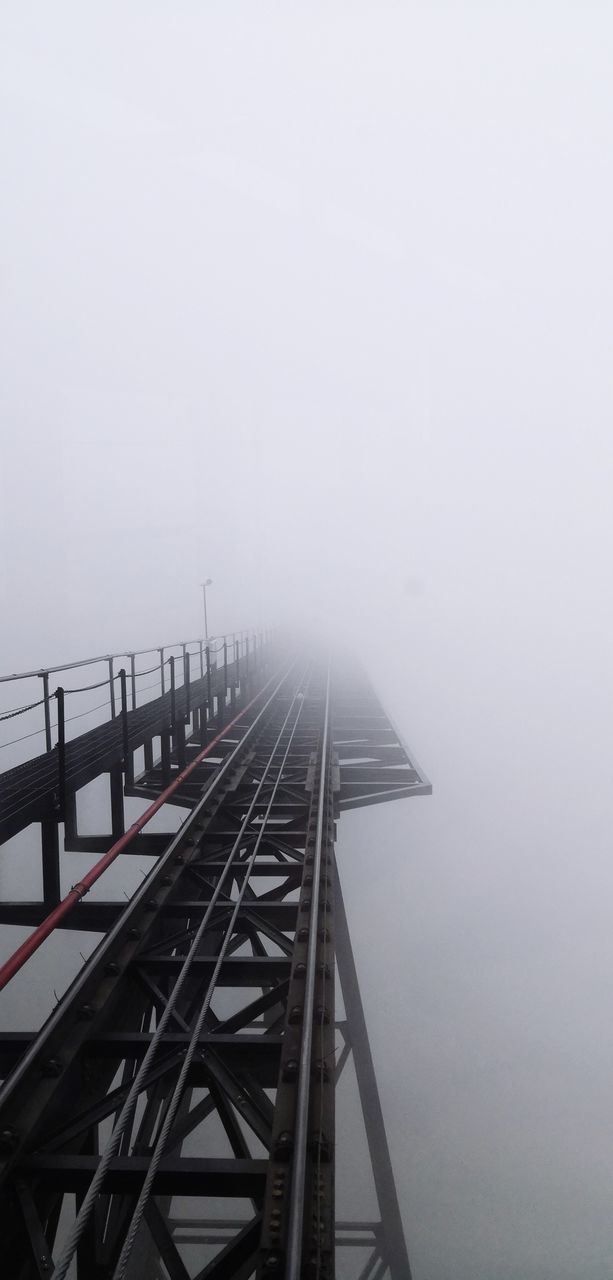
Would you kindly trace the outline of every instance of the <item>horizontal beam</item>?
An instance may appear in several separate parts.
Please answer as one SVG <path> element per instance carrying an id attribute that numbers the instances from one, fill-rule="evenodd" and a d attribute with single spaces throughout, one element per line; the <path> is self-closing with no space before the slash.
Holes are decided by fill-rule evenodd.
<path id="1" fill-rule="evenodd" d="M 153 1195 L 260 1197 L 263 1193 L 268 1162 L 263 1160 L 194 1158 L 162 1157 L 153 1184 Z M 31 1156 L 25 1159 L 20 1166 L 20 1173 L 36 1177 L 37 1184 L 51 1188 L 56 1191 L 84 1193 L 87 1189 L 99 1164 L 98 1156 L 45 1153 Z M 150 1158 L 146 1156 L 115 1157 L 111 1162 L 104 1186 L 105 1192 L 138 1195 L 150 1164 Z"/>

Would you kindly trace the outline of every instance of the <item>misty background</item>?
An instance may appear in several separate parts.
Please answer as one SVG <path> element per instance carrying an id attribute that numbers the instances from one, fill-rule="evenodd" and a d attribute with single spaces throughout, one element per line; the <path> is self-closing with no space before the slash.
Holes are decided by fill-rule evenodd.
<path id="1" fill-rule="evenodd" d="M 0 482 L 1 673 L 202 634 L 200 581 L 209 575 L 211 630 L 277 623 L 328 633 L 359 652 L 389 714 L 434 783 L 434 796 L 344 816 L 338 855 L 416 1280 L 600 1280 L 613 1274 L 612 631 L 613 512 L 611 175 L 613 10 L 604 3 L 390 3 L 65 3 L 4 2 L 0 12 L 1 164 L 0 236 L 2 451 Z"/>

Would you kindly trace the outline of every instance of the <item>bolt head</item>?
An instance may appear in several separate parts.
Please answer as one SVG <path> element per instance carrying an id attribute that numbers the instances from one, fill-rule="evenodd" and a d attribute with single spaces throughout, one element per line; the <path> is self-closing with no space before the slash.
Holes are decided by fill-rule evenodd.
<path id="1" fill-rule="evenodd" d="M 62 1071 L 62 1062 L 57 1058 L 50 1058 L 43 1064 L 43 1075 L 50 1078 L 59 1077 Z"/>
<path id="2" fill-rule="evenodd" d="M 0 1152 L 4 1154 L 10 1153 L 15 1147 L 17 1143 L 17 1134 L 15 1130 L 9 1127 L 7 1127 L 0 1131 Z"/>

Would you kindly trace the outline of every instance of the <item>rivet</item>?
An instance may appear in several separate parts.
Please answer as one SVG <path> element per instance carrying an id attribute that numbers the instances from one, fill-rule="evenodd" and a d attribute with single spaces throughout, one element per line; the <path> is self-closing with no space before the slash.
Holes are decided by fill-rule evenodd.
<path id="1" fill-rule="evenodd" d="M 17 1134 L 15 1130 L 9 1127 L 7 1127 L 0 1131 L 0 1151 L 4 1153 L 8 1153 L 13 1150 L 17 1143 Z"/>
<path id="2" fill-rule="evenodd" d="M 60 1060 L 56 1058 L 49 1058 L 43 1065 L 43 1075 L 47 1077 L 58 1077 L 62 1071 L 62 1064 Z"/>

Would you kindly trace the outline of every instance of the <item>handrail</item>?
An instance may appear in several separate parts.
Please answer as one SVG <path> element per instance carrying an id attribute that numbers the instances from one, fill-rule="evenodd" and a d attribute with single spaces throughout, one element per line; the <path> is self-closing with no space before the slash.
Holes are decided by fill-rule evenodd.
<path id="1" fill-rule="evenodd" d="M 179 772 L 172 782 L 166 785 L 156 800 L 149 805 L 143 814 L 112 844 L 110 848 L 78 882 L 68 892 L 0 968 L 0 989 L 1 991 L 61 921 L 83 898 L 108 867 L 132 842 L 137 835 L 199 765 L 261 699 L 278 677 L 276 672 L 258 692 L 227 725 L 222 726 L 212 741 L 201 749 L 193 760 Z M 264 705 L 253 724 L 248 726 L 246 733 L 224 762 L 224 769 L 233 760 L 272 700 L 273 694 Z M 280 681 L 280 685 L 287 677 L 287 671 Z"/>
<path id="2" fill-rule="evenodd" d="M 153 646 L 137 650 L 128 649 L 68 663 L 0 676 L 0 683 L 29 678 L 41 677 L 46 674 L 51 674 L 111 660 L 122 657 L 133 657 L 175 648 L 180 649 L 190 644 L 196 644 L 210 647 L 213 641 L 234 641 L 235 637 L 241 638 L 248 634 L 254 634 L 255 629 L 244 629 L 244 630 L 228 633 L 222 635 L 188 639 L 183 641 Z"/>
<path id="3" fill-rule="evenodd" d="M 219 669 L 222 664 L 227 677 L 228 660 L 236 662 L 237 670 L 244 655 L 249 668 L 249 650 L 270 638 L 270 633 L 252 628 L 198 640 L 192 639 L 166 645 L 108 654 L 32 671 L 22 672 L 0 677 L 1 684 L 24 679 L 40 679 L 43 683 L 43 697 L 25 705 L 9 708 L 0 713 L 0 724 L 44 706 L 44 726 L 0 743 L 0 751 L 4 751 L 44 732 L 46 752 L 53 749 L 53 729 L 59 732 L 57 719 L 52 723 L 51 704 L 57 693 L 50 691 L 50 674 L 75 670 L 103 663 L 108 667 L 108 675 L 82 687 L 61 690 L 62 695 L 87 694 L 91 691 L 108 687 L 110 698 L 105 702 L 65 718 L 65 723 L 88 716 L 110 705 L 111 720 L 116 716 L 116 682 L 121 680 L 121 671 L 114 671 L 114 661 L 124 659 L 123 667 L 130 666 L 125 675 L 130 683 L 132 711 L 137 707 L 137 697 L 153 688 L 155 683 L 143 687 L 138 681 L 155 671 L 159 672 L 160 693 L 162 697 L 166 691 L 165 670 L 178 660 L 180 673 L 177 684 L 185 683 L 185 667 L 194 659 L 200 658 L 200 678 L 205 678 L 205 669 Z M 159 660 L 151 669 L 136 671 L 136 657 L 155 653 Z"/>

